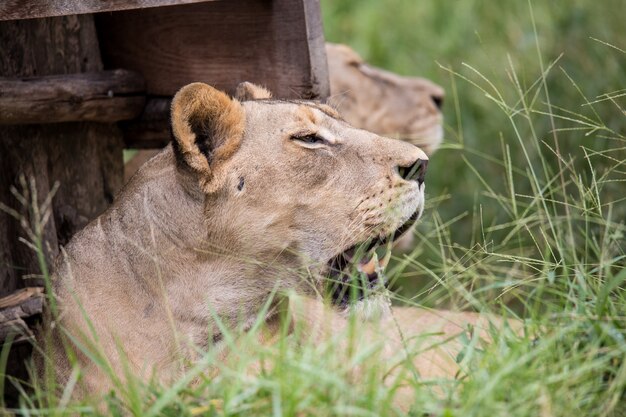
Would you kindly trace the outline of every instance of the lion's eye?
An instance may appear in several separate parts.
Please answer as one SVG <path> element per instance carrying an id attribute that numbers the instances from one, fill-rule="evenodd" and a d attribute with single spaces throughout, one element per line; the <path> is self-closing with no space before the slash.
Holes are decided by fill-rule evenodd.
<path id="1" fill-rule="evenodd" d="M 309 135 L 300 136 L 296 136 L 292 137 L 292 139 L 308 145 L 322 145 L 327 143 L 327 141 L 323 138 L 317 135 L 313 134 L 309 134 Z"/>

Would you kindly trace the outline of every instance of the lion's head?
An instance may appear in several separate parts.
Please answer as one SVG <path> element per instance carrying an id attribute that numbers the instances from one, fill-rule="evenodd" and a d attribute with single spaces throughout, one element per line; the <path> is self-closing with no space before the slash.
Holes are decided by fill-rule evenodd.
<path id="1" fill-rule="evenodd" d="M 172 124 L 180 167 L 196 179 L 204 194 L 206 214 L 210 238 L 228 244 L 228 249 L 255 259 L 265 258 L 269 261 L 287 256 L 294 262 L 292 266 L 309 266 L 323 273 L 327 268 L 342 269 L 355 251 L 370 252 L 359 261 L 372 275 L 372 247 L 393 238 L 402 226 L 406 227 L 420 215 L 424 205 L 424 178 L 427 162 L 427 156 L 416 146 L 351 127 L 332 107 L 312 102 L 273 100 L 268 91 L 244 82 L 238 89 L 236 100 L 204 84 L 196 83 L 184 87 L 175 97 L 172 104 Z"/>
<path id="2" fill-rule="evenodd" d="M 444 96 L 443 89 L 429 80 L 422 78 L 401 76 L 369 65 L 353 50 L 347 46 L 327 43 L 326 47 L 332 95 L 329 101 L 335 106 L 349 123 L 379 134 L 405 140 L 419 147 L 430 155 L 440 146 L 443 134 L 442 124 L 443 118 L 440 109 Z"/>

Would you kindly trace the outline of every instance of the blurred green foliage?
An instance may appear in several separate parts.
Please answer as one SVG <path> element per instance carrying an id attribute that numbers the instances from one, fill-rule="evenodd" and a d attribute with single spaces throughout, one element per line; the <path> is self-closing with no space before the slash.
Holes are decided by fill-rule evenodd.
<path id="1" fill-rule="evenodd" d="M 371 63 L 405 75 L 424 76 L 442 85 L 447 93 L 444 109 L 446 128 L 445 147 L 432 157 L 427 190 L 431 197 L 450 193 L 451 199 L 438 207 L 447 219 L 471 209 L 480 188 L 477 177 L 466 167 L 465 156 L 472 165 L 479 165 L 482 173 L 497 190 L 504 187 L 497 161 L 494 166 L 476 153 L 484 153 L 502 160 L 501 140 L 510 145 L 514 166 L 522 157 L 511 133 L 511 122 L 481 91 L 443 68 L 457 72 L 474 80 L 478 78 L 464 63 L 485 75 L 510 102 L 516 93 L 511 80 L 511 63 L 523 90 L 529 89 L 541 75 L 537 43 L 545 68 L 557 60 L 546 80 L 552 104 L 597 119 L 580 92 L 592 101 L 607 93 L 626 93 L 626 54 L 607 46 L 603 41 L 626 51 L 626 3 L 622 0 L 587 0 L 527 1 L 446 0 L 321 0 L 327 41 L 349 44 Z M 598 150 L 624 145 L 598 136 L 586 136 L 587 131 L 574 131 L 559 137 L 559 145 L 563 155 L 580 154 L 581 145 Z M 615 131 L 624 131 L 625 116 L 608 100 L 594 105 L 600 120 Z M 543 139 L 553 144 L 549 117 L 538 117 L 533 121 L 535 129 L 543 135 Z M 556 129 L 578 126 L 567 121 L 556 120 Z M 482 201 L 484 210 L 490 211 L 490 202 Z M 616 99 L 624 109 L 626 101 L 621 97 Z M 536 26 L 537 40 L 531 16 L 531 6 Z M 568 77 L 575 81 L 577 89 Z"/>
<path id="2" fill-rule="evenodd" d="M 452 265 L 468 267 L 463 257 L 471 257 L 469 247 L 542 259 L 553 246 L 566 247 L 570 260 L 592 263 L 623 252 L 595 253 L 590 260 L 589 242 L 601 241 L 605 221 L 589 223 L 587 201 L 589 194 L 580 184 L 593 184 L 601 197 L 597 203 L 602 217 L 623 225 L 626 217 L 626 113 L 626 32 L 625 28 L 626 4 L 623 0 L 492 1 L 480 0 L 453 1 L 449 0 L 321 0 L 327 41 L 349 44 L 372 64 L 403 74 L 427 77 L 443 86 L 448 94 L 444 103 L 445 135 L 443 148 L 432 156 L 427 181 L 429 208 L 420 227 L 421 238 L 442 241 L 435 247 L 425 247 L 413 253 L 418 271 L 423 264 L 440 276 Z M 541 230 L 554 222 L 563 220 L 570 237 L 559 236 L 541 246 Z M 511 268 L 522 270 L 520 276 L 533 276 L 528 264 L 504 263 L 485 274 L 506 279 Z M 528 236 L 517 239 L 510 236 L 521 222 L 530 222 Z M 535 213 L 538 185 L 543 188 L 541 202 L 548 204 Z M 404 285 L 406 294 L 415 293 L 416 288 L 404 281 Z M 475 259 L 474 271 L 480 275 L 481 262 Z M 559 254 L 553 258 L 556 263 L 567 263 Z M 424 286 L 432 289 L 432 276 Z M 527 211 L 513 213 L 519 206 Z"/>

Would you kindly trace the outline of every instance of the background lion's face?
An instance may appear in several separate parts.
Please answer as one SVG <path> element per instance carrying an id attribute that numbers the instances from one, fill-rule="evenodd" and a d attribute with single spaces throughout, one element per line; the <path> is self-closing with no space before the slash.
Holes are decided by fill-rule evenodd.
<path id="1" fill-rule="evenodd" d="M 347 46 L 327 43 L 326 48 L 329 68 L 331 88 L 331 96 L 329 100 L 340 112 L 348 122 L 362 128 L 382 135 L 401 139 L 418 146 L 430 156 L 439 146 L 443 137 L 443 117 L 440 109 L 444 96 L 444 90 L 433 82 L 423 78 L 401 76 L 367 64 L 356 52 Z"/>
<path id="2" fill-rule="evenodd" d="M 221 204 L 246 248 L 253 252 L 261 247 L 274 249 L 277 254 L 285 251 L 302 255 L 310 261 L 324 262 L 349 247 L 371 238 L 381 238 L 392 233 L 410 218 L 420 214 L 424 201 L 423 167 L 412 173 L 412 179 L 404 179 L 400 174 L 408 175 L 408 170 L 418 160 L 427 160 L 426 156 L 419 148 L 403 142 L 386 138 L 352 127 L 344 121 L 329 107 L 308 102 L 288 102 L 276 100 L 257 100 L 243 103 L 245 114 L 245 128 L 240 148 L 224 168 L 228 179 L 220 194 Z"/>

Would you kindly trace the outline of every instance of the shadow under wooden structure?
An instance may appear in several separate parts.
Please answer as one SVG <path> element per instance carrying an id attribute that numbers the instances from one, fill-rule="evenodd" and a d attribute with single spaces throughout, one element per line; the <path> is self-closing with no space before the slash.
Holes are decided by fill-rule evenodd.
<path id="1" fill-rule="evenodd" d="M 9 334 L 13 344 L 8 373 L 18 375 L 24 358 L 29 356 L 33 338 L 29 329 L 41 314 L 44 303 L 41 260 L 50 266 L 62 247 L 79 230 L 104 210 L 113 200 L 123 183 L 123 147 L 160 147 L 169 141 L 169 103 L 176 90 L 189 82 L 202 81 L 231 93 L 242 80 L 267 86 L 277 98 L 325 99 L 329 93 L 328 75 L 318 0 L 4 0 L 0 5 L 0 201 L 3 205 L 0 214 L 0 344 Z M 49 204 L 50 216 L 40 229 L 41 214 L 32 208 L 48 204 L 46 197 L 56 190 Z M 32 242 L 33 234 L 41 240 L 42 259 L 26 242 Z"/>

